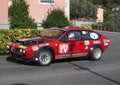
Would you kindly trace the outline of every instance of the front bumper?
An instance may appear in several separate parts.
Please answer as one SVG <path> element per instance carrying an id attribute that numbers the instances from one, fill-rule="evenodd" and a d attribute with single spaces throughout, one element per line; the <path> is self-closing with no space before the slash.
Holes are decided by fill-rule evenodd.
<path id="1" fill-rule="evenodd" d="M 16 60 L 18 60 L 26 62 L 33 62 L 35 60 L 31 59 L 27 59 L 25 55 L 19 53 L 13 52 L 15 53 L 11 52 L 10 51 L 11 56 Z"/>

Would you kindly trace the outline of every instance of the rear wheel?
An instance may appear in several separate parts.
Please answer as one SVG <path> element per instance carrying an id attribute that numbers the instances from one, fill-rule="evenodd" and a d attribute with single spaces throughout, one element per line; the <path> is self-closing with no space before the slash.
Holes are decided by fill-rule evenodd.
<path id="1" fill-rule="evenodd" d="M 43 51 L 40 51 L 39 55 L 38 59 L 39 57 L 38 64 L 43 66 L 50 65 L 51 62 L 53 57 L 51 51 L 47 50 Z"/>
<path id="2" fill-rule="evenodd" d="M 89 56 L 91 60 L 96 61 L 101 59 L 102 55 L 102 51 L 100 47 L 95 47 L 95 49 L 94 47 L 92 51 L 91 51 Z"/>

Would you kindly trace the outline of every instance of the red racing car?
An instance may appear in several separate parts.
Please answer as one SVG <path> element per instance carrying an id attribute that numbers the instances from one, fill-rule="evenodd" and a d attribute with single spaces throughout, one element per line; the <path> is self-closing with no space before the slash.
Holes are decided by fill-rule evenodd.
<path id="1" fill-rule="evenodd" d="M 110 40 L 105 36 L 99 33 L 92 30 L 90 30 L 82 28 L 69 27 L 67 28 L 53 28 L 47 29 L 40 33 L 40 36 L 38 36 L 34 38 L 25 38 L 17 40 L 14 42 L 8 44 L 7 47 L 7 48 L 14 57 L 18 57 L 24 60 L 28 60 L 37 61 L 39 65 L 44 65 L 42 66 L 48 65 L 55 59 L 70 58 L 79 57 L 83 57 L 88 56 L 89 58 L 90 59 L 96 61 L 94 60 L 98 60 L 102 57 L 102 53 L 107 49 L 110 44 Z"/>

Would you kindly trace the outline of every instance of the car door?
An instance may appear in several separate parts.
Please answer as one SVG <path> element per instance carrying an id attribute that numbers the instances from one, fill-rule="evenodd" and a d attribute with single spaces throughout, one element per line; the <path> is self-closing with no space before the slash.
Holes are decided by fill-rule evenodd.
<path id="1" fill-rule="evenodd" d="M 84 42 L 85 41 L 81 40 L 81 31 L 74 30 L 76 31 L 69 31 L 62 39 L 60 45 L 59 43 L 59 48 L 60 52 L 58 53 L 63 54 L 67 54 L 71 56 L 72 56 L 82 53 L 84 46 Z"/>

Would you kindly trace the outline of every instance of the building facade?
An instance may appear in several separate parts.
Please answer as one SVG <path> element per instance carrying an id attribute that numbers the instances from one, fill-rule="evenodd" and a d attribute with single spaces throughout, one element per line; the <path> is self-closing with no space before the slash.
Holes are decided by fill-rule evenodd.
<path id="1" fill-rule="evenodd" d="M 97 18 L 96 22 L 103 22 L 104 18 L 104 9 L 100 6 L 99 8 L 98 6 L 97 13 Z"/>
<path id="2" fill-rule="evenodd" d="M 67 0 L 26 0 L 26 1 L 29 6 L 29 15 L 34 19 L 35 19 L 36 24 L 37 22 L 38 27 L 40 27 L 43 20 L 46 19 L 47 16 L 49 11 L 50 11 L 57 8 L 63 9 L 65 12 L 65 14 L 68 18 L 69 20 L 70 11 L 69 2 L 71 1 Z M 11 4 L 12 6 L 12 0 L 0 0 L 0 28 L 9 28 L 9 20 L 8 9 Z"/>
<path id="3" fill-rule="evenodd" d="M 8 0 L 0 0 L 0 28 L 5 28 L 5 29 L 9 28 L 8 15 Z"/>

